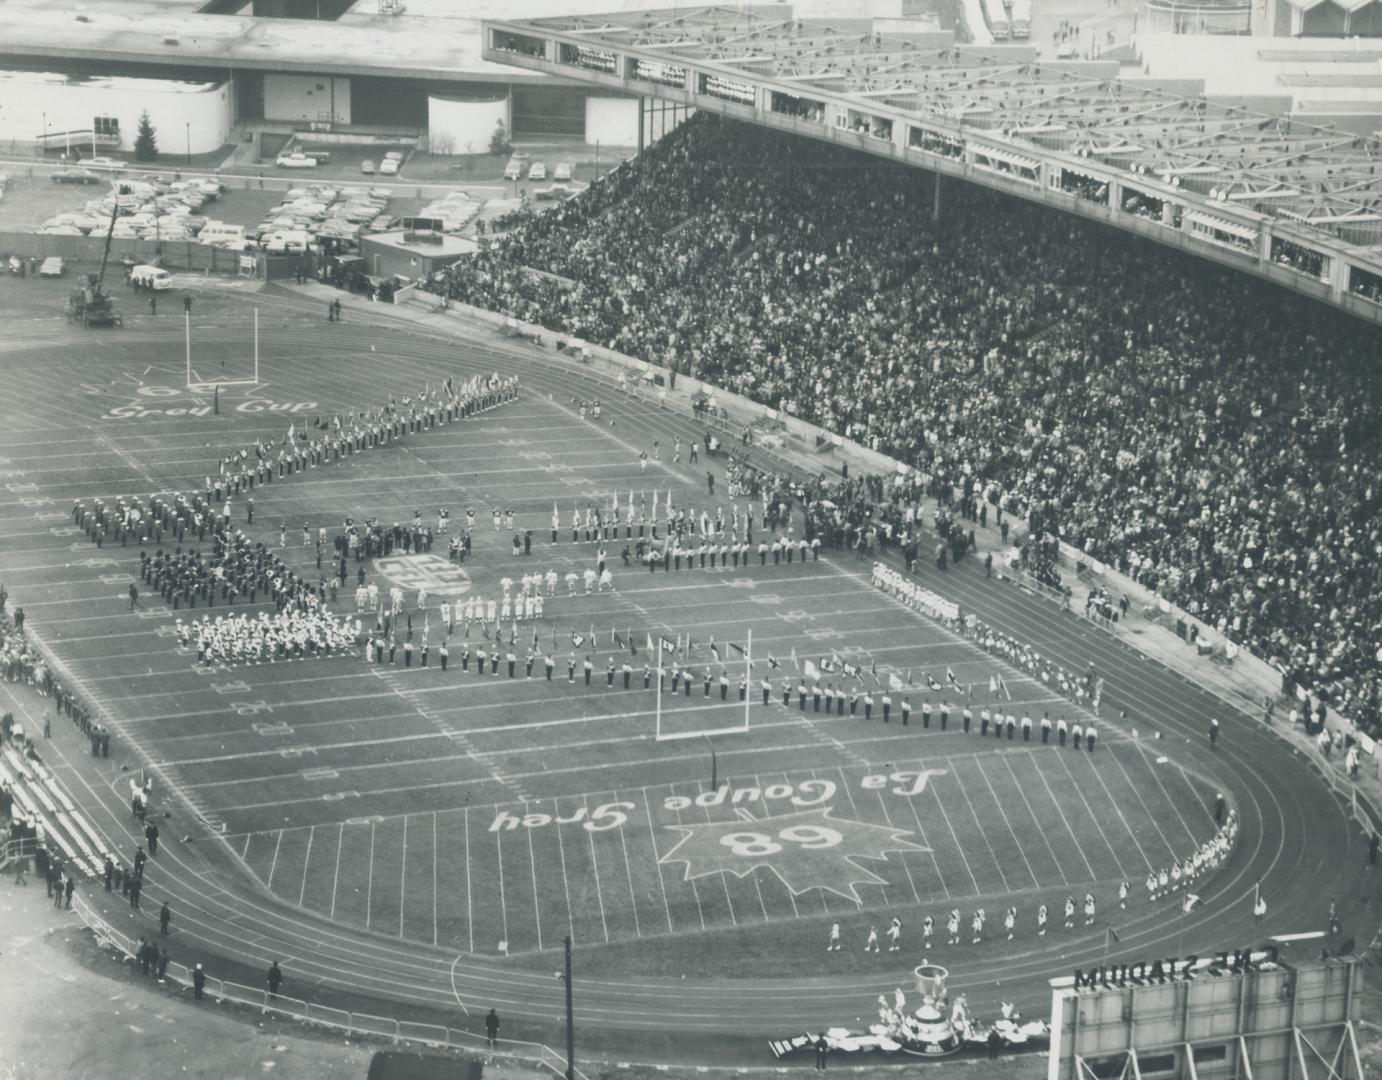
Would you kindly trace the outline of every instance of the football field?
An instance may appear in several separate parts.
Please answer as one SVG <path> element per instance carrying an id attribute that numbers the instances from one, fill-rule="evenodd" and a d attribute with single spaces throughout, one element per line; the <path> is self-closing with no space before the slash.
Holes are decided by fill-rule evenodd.
<path id="1" fill-rule="evenodd" d="M 870 585 L 869 563 L 828 549 L 816 560 L 649 571 L 620 557 L 626 538 L 572 542 L 571 513 L 669 499 L 678 507 L 732 514 L 722 459 L 671 460 L 691 425 L 634 399 L 605 397 L 599 421 L 582 414 L 574 380 L 505 355 L 522 386 L 516 402 L 254 488 L 252 525 L 242 495 L 233 500 L 234 524 L 314 581 L 332 567 L 317 568 L 315 530 L 341 531 L 343 520 L 436 524 L 444 506 L 454 532 L 475 511 L 471 557 L 454 563 L 442 538 L 430 551 L 352 563 L 333 609 L 355 615 L 355 578 L 405 590 L 404 615 L 430 655 L 377 663 L 362 650 L 314 659 L 200 662 L 175 629 L 208 609 L 173 609 L 140 581 L 138 545 L 94 544 L 72 524 L 72 501 L 202 490 L 222 454 L 320 422 L 490 371 L 501 352 L 376 327 L 326 324 L 314 313 L 261 298 L 260 382 L 187 391 L 188 344 L 179 321 L 134 320 L 122 334 L 93 338 L 99 363 L 21 331 L 3 348 L 26 359 L 8 377 L 30 406 L 2 434 L 8 587 L 36 630 L 145 763 L 173 833 L 231 862 L 279 899 L 358 931 L 480 956 L 558 951 L 566 933 L 581 947 L 654 942 L 659 963 L 706 974 L 788 973 L 823 947 L 831 922 L 843 923 L 849 955 L 897 916 L 913 941 L 925 914 L 936 920 L 936 957 L 1006 949 L 1001 914 L 1011 904 L 1030 942 L 1041 903 L 1059 929 L 1065 897 L 1092 893 L 1105 911 L 1126 879 L 1144 908 L 1143 877 L 1188 854 L 1213 832 L 1214 779 L 1105 723 L 1096 752 L 979 734 L 980 709 L 1087 720 L 1071 703 Z M 194 382 L 246 376 L 252 329 L 246 304 L 225 299 L 192 325 Z M 442 603 L 501 596 L 503 579 L 552 570 L 560 581 L 541 618 L 455 625 L 441 670 Z M 591 569 L 606 550 L 614 588 L 569 594 L 565 575 Z M 963 913 L 962 945 L 948 947 L 943 926 L 952 907 Z M 971 943 L 970 917 L 981 906 L 990 920 L 981 945 Z M 812 696 L 814 684 L 856 701 L 842 710 Z M 477 673 L 477 652 L 494 650 L 517 656 Z M 262 598 L 209 614 L 273 612 Z M 513 554 L 512 535 L 532 530 L 531 554 Z M 513 510 L 514 528 L 494 528 L 492 510 Z M 131 610 L 129 584 L 139 583 L 143 610 Z M 976 720 L 965 733 L 959 711 L 968 702 Z M 822 675 L 797 691 L 808 662 Z M 563 525 L 551 542 L 553 506 Z"/>

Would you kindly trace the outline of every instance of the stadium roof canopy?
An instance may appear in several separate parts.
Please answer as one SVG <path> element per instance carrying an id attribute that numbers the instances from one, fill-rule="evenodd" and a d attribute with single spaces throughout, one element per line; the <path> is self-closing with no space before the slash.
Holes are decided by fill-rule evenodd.
<path id="1" fill-rule="evenodd" d="M 798 20 L 786 4 L 749 7 L 714 6 L 488 23 L 581 40 L 597 53 L 612 48 L 675 66 L 680 61 L 713 66 L 737 75 L 845 99 L 862 113 L 881 107 L 949 128 L 961 127 L 1013 145 L 1084 157 L 1133 174 L 1147 174 L 1207 200 L 1225 202 L 1368 248 L 1382 243 L 1382 140 L 1119 80 L 1112 65 L 1074 61 L 1037 62 L 1034 48 L 1015 46 L 963 46 L 936 42 L 936 35 L 873 32 L 863 21 Z"/>

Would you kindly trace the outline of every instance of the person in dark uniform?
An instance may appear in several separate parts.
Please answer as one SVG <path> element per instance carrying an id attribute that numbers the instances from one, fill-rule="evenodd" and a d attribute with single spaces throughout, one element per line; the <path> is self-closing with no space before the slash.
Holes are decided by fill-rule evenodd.
<path id="1" fill-rule="evenodd" d="M 439 661 L 442 672 L 446 672 L 449 659 L 449 654 L 445 640 L 439 645 Z"/>
<path id="2" fill-rule="evenodd" d="M 500 1024 L 496 1009 L 491 1008 L 485 1019 L 487 1048 L 491 1053 L 495 1050 Z"/>
<path id="3" fill-rule="evenodd" d="M 274 997 L 278 996 L 279 989 L 282 983 L 283 977 L 278 961 L 276 959 L 268 970 L 266 978 L 269 996 Z"/>
<path id="4" fill-rule="evenodd" d="M 167 936 L 171 918 L 171 912 L 168 904 L 165 900 L 160 909 L 159 916 L 160 929 L 163 936 Z"/>
<path id="5" fill-rule="evenodd" d="M 1219 721 L 1215 718 L 1211 718 L 1209 728 L 1209 740 L 1212 751 L 1217 749 L 1217 742 L 1219 735 Z"/>
<path id="6" fill-rule="evenodd" d="M 825 1071 L 826 1067 L 826 1061 L 829 1049 L 825 1034 L 821 1032 L 816 1039 L 814 1045 L 816 1056 L 816 1063 L 815 1067 L 817 1071 Z"/>
<path id="7" fill-rule="evenodd" d="M 203 968 L 202 964 L 198 963 L 193 972 L 193 978 L 194 1000 L 198 1001 L 203 1000 L 206 977 Z"/>

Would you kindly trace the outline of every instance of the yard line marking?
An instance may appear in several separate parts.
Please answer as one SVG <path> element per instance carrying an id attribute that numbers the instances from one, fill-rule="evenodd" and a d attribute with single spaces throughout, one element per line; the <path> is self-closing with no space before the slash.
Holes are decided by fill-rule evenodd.
<path id="1" fill-rule="evenodd" d="M 244 848 L 240 855 L 241 861 L 246 861 L 251 841 L 254 834 L 250 833 L 246 837 Z"/>
<path id="2" fill-rule="evenodd" d="M 1176 768 L 1187 788 L 1193 789 L 1190 779 L 1190 774 L 1181 764 L 1176 764 Z M 1205 815 L 1209 820 L 1213 821 L 1213 814 L 1206 803 L 1202 808 Z"/>
<path id="3" fill-rule="evenodd" d="M 1034 829 L 1041 837 L 1051 856 L 1054 864 L 1061 876 L 1063 884 L 1068 888 L 1070 884 L 1069 879 L 1058 859 L 1044 829 L 1039 826 L 1037 816 L 1028 798 L 1022 785 L 1018 780 L 1011 764 L 1011 755 L 1003 755 L 1004 763 L 1014 781 L 1015 786 L 1028 809 Z"/>
<path id="4" fill-rule="evenodd" d="M 1164 783 L 1161 779 L 1159 770 L 1150 758 L 1142 744 L 1133 743 L 1143 761 L 1144 765 L 1156 780 L 1158 786 L 1168 802 L 1175 809 L 1177 816 L 1186 832 L 1192 847 L 1198 846 L 1200 842 L 1196 837 L 1180 808 L 1180 801 L 1173 797 Z M 1184 772 L 1177 764 L 1176 769 L 1184 777 Z M 1171 854 L 1175 857 L 1174 849 Z"/>
<path id="5" fill-rule="evenodd" d="M 908 798 L 906 802 L 912 813 L 923 845 L 927 848 L 933 863 L 937 878 L 948 900 L 953 897 L 940 869 L 935 849 L 928 839 L 925 829 L 921 822 L 916 806 L 915 800 Z M 921 767 L 921 762 L 918 758 L 917 765 Z"/>
<path id="6" fill-rule="evenodd" d="M 502 861 L 502 829 L 495 832 L 498 872 L 498 883 L 500 895 L 503 939 L 507 946 L 509 939 L 507 916 L 507 910 Z"/>
<path id="7" fill-rule="evenodd" d="M 269 873 L 266 883 L 266 888 L 272 890 L 272 882 L 280 849 L 284 831 L 279 829 L 276 843 Z"/>
<path id="8" fill-rule="evenodd" d="M 404 916 L 404 907 L 406 895 L 407 841 L 408 815 L 404 815 L 403 822 L 402 855 L 400 878 L 400 897 L 399 928 L 398 937 L 403 938 Z"/>
<path id="9" fill-rule="evenodd" d="M 530 858 L 530 865 L 533 881 L 534 915 L 537 936 L 538 950 L 541 951 L 543 947 L 540 910 L 540 901 L 538 891 L 534 851 L 533 846 L 533 829 L 524 829 L 527 835 Z"/>
<path id="10" fill-rule="evenodd" d="M 609 935 L 602 889 L 598 867 L 598 861 L 595 848 L 593 831 L 586 830 L 590 842 L 593 871 L 592 875 L 596 886 L 604 935 L 607 944 L 609 940 Z M 586 817 L 589 818 L 589 807 L 588 800 L 583 798 L 583 805 L 586 809 Z"/>
<path id="11" fill-rule="evenodd" d="M 1121 802 L 1115 799 L 1111 792 L 1104 781 L 1100 772 L 1085 760 L 1090 771 L 1093 772 L 1109 799 L 1113 804 L 1116 811 L 1126 830 L 1146 863 L 1148 869 L 1152 869 L 1153 865 L 1142 845 L 1132 829 L 1130 824 L 1122 810 Z M 1120 872 L 1125 879 L 1129 876 L 1123 868 L 1120 861 Z M 1144 812 L 1146 810 L 1145 803 L 1143 803 Z M 1159 826 L 1157 826 L 1158 832 L 1160 832 Z M 1169 849 L 1171 850 L 1174 855 L 1174 849 Z M 1164 834 L 1163 836 L 1163 842 L 1165 842 Z"/>
<path id="12" fill-rule="evenodd" d="M 573 944 L 577 943 L 576 938 L 571 908 L 569 884 L 564 853 L 564 844 L 562 838 L 562 830 L 558 822 L 556 830 L 559 847 L 559 855 L 567 914 L 566 926 L 572 937 Z M 559 798 L 553 798 L 554 811 L 553 816 L 554 820 L 560 816 Z"/>
<path id="13" fill-rule="evenodd" d="M 374 865 L 376 824 L 372 822 L 370 826 L 370 851 L 367 878 L 366 928 L 369 929 L 371 924 L 372 890 L 372 885 Z"/>
<path id="14" fill-rule="evenodd" d="M 1088 801 L 1065 761 L 1063 755 L 1057 750 L 1053 752 L 1061 764 L 1070 782 L 1072 788 L 1076 791 L 1085 807 L 1086 811 L 1094 822 L 1097 829 L 1118 868 L 1120 877 L 1127 878 L 1128 875 L 1111 843 L 1100 819 L 1094 812 Z M 1091 868 L 1091 877 L 1098 878 L 1093 873 Z"/>
<path id="15" fill-rule="evenodd" d="M 728 871 L 720 870 L 716 875 L 722 886 L 733 927 L 738 927 L 738 921 L 728 889 Z M 707 823 L 711 823 L 712 819 L 710 813 L 709 807 L 702 807 Z"/>
<path id="16" fill-rule="evenodd" d="M 1119 768 L 1127 781 L 1130 788 L 1138 788 L 1135 793 L 1147 816 L 1153 824 L 1167 850 L 1168 859 L 1180 858 L 1176 850 L 1160 825 L 1158 819 L 1159 815 L 1153 814 L 1148 806 L 1140 790 L 1140 785 L 1135 785 L 1117 755 L 1112 755 L 1115 763 Z"/>
<path id="17" fill-rule="evenodd" d="M 332 890 L 332 898 L 330 912 L 330 918 L 334 920 L 334 915 L 336 907 L 337 893 L 339 879 L 339 875 L 341 851 L 343 847 L 343 841 L 344 821 L 339 825 L 338 840 L 338 846 Z"/>
<path id="18" fill-rule="evenodd" d="M 960 856 L 973 885 L 974 895 L 979 895 L 983 892 L 979 887 L 974 873 L 947 812 L 943 801 L 940 797 L 936 785 L 928 783 L 927 789 L 931 794 L 951 834 L 953 843 Z M 960 781 L 952 775 L 958 785 Z"/>
<path id="19" fill-rule="evenodd" d="M 769 880 L 776 883 L 782 887 L 788 896 L 792 906 L 794 919 L 800 917 L 800 912 L 792 889 L 783 886 L 781 880 L 775 873 Z M 763 788 L 760 775 L 754 774 L 754 782 L 761 792 Z M 785 782 L 790 783 L 790 780 L 785 772 L 781 774 Z"/>
<path id="20" fill-rule="evenodd" d="M 305 894 L 305 890 L 308 874 L 308 869 L 315 831 L 315 826 L 309 826 L 309 839 L 303 863 L 303 875 L 300 890 L 298 905 L 300 907 L 304 906 Z"/>
<path id="21" fill-rule="evenodd" d="M 434 946 L 439 943 L 438 901 L 437 834 L 437 811 L 432 811 L 432 905 L 434 930 L 433 937 Z"/>
<path id="22" fill-rule="evenodd" d="M 655 866 L 658 876 L 667 925 L 669 934 L 674 930 L 670 912 L 670 906 L 667 898 L 662 866 L 650 809 L 651 801 L 647 796 L 647 789 L 643 788 L 644 795 L 643 800 L 654 857 Z"/>
<path id="23" fill-rule="evenodd" d="M 1034 756 L 1030 760 L 1047 791 L 1048 796 L 1060 815 L 1075 848 L 1086 865 L 1089 880 L 1098 880 L 1082 844 L 1076 836 L 1071 823 L 1050 785 L 1043 771 Z M 1103 838 L 1112 853 L 1112 846 L 1108 844 L 1107 837 Z M 1114 854 L 1115 862 L 1118 858 Z"/>
<path id="24" fill-rule="evenodd" d="M 465 840 L 466 890 L 467 908 L 467 917 L 469 940 L 469 951 L 473 955 L 475 951 L 473 917 L 470 847 L 468 816 L 470 807 L 466 807 L 463 812 Z"/>
<path id="25" fill-rule="evenodd" d="M 987 786 L 1010 834 L 1027 868 L 1034 886 L 1040 887 L 1041 883 L 1036 874 L 1026 854 L 1024 846 L 1012 826 L 1010 820 L 984 767 L 983 759 L 978 759 L 977 764 Z"/>
<path id="26" fill-rule="evenodd" d="M 1013 891 L 999 859 L 997 857 L 988 838 L 987 831 L 980 825 L 978 829 L 986 847 L 989 851 L 991 859 L 1004 885 L 1004 890 L 1009 892 Z M 975 809 L 968 793 L 967 786 L 954 772 L 952 767 L 951 774 L 957 781 L 957 785 L 970 811 L 972 820 L 979 824 L 982 820 Z M 947 766 L 953 766 L 953 762 L 946 758 Z"/>
<path id="27" fill-rule="evenodd" d="M 699 894 L 696 880 L 693 876 L 690 881 L 697 907 L 701 929 L 706 929 L 706 924 L 703 907 Z M 682 811 L 678 809 L 675 811 L 678 825 L 682 823 Z M 667 786 L 670 793 L 674 796 L 676 796 L 675 785 L 670 783 Z"/>
<path id="28" fill-rule="evenodd" d="M 639 917 L 637 907 L 637 898 L 632 881 L 631 866 L 628 854 L 626 837 L 624 828 L 622 824 L 618 828 L 626 871 L 626 877 L 630 893 L 635 925 L 635 935 L 638 939 L 642 937 Z"/>
<path id="29" fill-rule="evenodd" d="M 853 818 L 857 821 L 863 821 L 856 805 L 849 780 L 844 771 L 843 766 L 837 766 L 835 770 L 840 777 L 840 787 L 845 793 L 850 805 Z M 881 883 L 878 885 L 884 905 L 888 903 L 886 884 Z M 861 899 L 856 906 L 861 908 L 864 906 Z M 855 888 L 855 895 L 858 896 L 858 888 Z"/>
<path id="30" fill-rule="evenodd" d="M 921 905 L 921 899 L 914 880 L 905 858 L 906 852 L 895 852 L 901 864 L 917 904 Z M 894 828 L 894 824 L 881 789 L 874 789 L 885 820 L 890 828 Z"/>

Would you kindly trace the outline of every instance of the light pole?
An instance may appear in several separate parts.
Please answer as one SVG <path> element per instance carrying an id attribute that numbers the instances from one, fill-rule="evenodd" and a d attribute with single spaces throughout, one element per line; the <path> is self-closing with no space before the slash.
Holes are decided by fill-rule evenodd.
<path id="1" fill-rule="evenodd" d="M 189 122 L 185 122 L 186 134 L 186 163 L 190 168 L 190 120 Z"/>
<path id="2" fill-rule="evenodd" d="M 565 968 L 564 974 L 565 990 L 566 1032 L 567 1067 L 565 1074 L 566 1080 L 575 1080 L 573 1005 L 572 970 L 572 940 L 569 934 L 564 938 Z"/>

